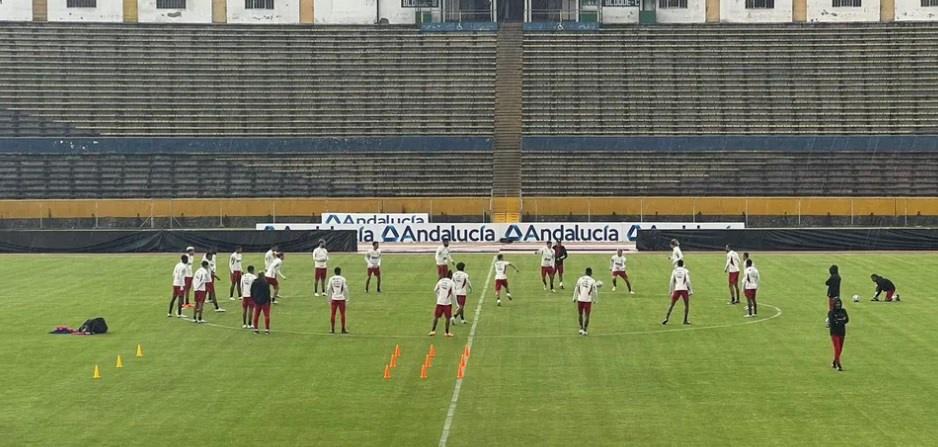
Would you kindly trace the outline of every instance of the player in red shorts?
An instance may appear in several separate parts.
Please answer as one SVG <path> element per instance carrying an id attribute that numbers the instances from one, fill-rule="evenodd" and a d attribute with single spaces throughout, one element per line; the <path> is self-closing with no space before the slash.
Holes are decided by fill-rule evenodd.
<path id="1" fill-rule="evenodd" d="M 320 285 L 323 296 L 326 296 L 326 285 L 328 262 L 329 258 L 328 251 L 325 247 L 325 240 L 319 240 L 318 247 L 313 250 L 312 254 L 314 262 L 314 296 L 319 296 L 319 291 Z"/>
<path id="2" fill-rule="evenodd" d="M 249 329 L 253 329 L 252 318 L 254 309 L 254 305 L 251 294 L 251 289 L 253 282 L 258 278 L 254 273 L 254 265 L 249 265 L 245 274 L 240 279 L 239 289 L 241 292 L 242 308 L 243 312 L 242 317 L 242 328 Z"/>
<path id="3" fill-rule="evenodd" d="M 564 261 L 567 259 L 568 255 L 566 247 L 562 243 L 559 239 L 553 247 L 555 255 L 555 262 L 554 271 L 558 278 L 559 282 L 559 288 L 564 289 L 563 275 L 564 273 Z"/>
<path id="4" fill-rule="evenodd" d="M 241 284 L 242 270 L 242 247 L 239 246 L 229 257 L 230 286 L 229 295 L 230 300 L 236 300 L 234 293 L 237 289 L 238 296 L 239 298 L 243 296 Z"/>
<path id="5" fill-rule="evenodd" d="M 872 301 L 879 301 L 879 297 L 882 292 L 885 292 L 885 301 L 888 302 L 896 301 L 897 302 L 901 301 L 899 293 L 897 293 L 896 287 L 892 281 L 876 274 L 872 274 L 871 279 L 876 285 L 875 295 L 873 296 Z"/>
<path id="6" fill-rule="evenodd" d="M 452 303 L 455 296 L 455 290 L 456 286 L 452 279 L 453 273 L 449 270 L 444 278 L 439 279 L 434 289 L 436 297 L 436 305 L 434 313 L 434 319 L 431 331 L 427 334 L 430 336 L 436 335 L 436 330 L 438 321 L 442 316 L 445 320 L 445 336 L 450 337 L 454 335 L 450 332 L 452 316 Z"/>
<path id="7" fill-rule="evenodd" d="M 348 334 L 346 326 L 346 306 L 349 299 L 349 292 L 346 279 L 341 274 L 341 268 L 337 266 L 334 270 L 334 275 L 328 280 L 329 288 L 329 293 L 331 308 L 331 333 L 335 334 L 335 319 L 336 311 L 339 311 L 341 318 L 341 334 Z"/>
<path id="8" fill-rule="evenodd" d="M 547 241 L 545 247 L 541 247 L 536 253 L 541 259 L 540 269 L 541 275 L 541 279 L 543 284 L 544 290 L 548 290 L 548 277 L 549 279 L 549 288 L 552 293 L 556 292 L 554 285 L 554 267 L 555 263 L 554 252 L 551 241 Z"/>
<path id="9" fill-rule="evenodd" d="M 372 245 L 372 249 L 367 252 L 365 258 L 367 269 L 367 277 L 365 287 L 365 293 L 369 292 L 370 283 L 372 276 L 375 276 L 377 281 L 377 293 L 381 294 L 381 260 L 382 254 L 379 246 L 379 242 L 375 241 Z"/>
<path id="10" fill-rule="evenodd" d="M 598 298 L 598 289 L 602 284 L 596 281 L 592 277 L 592 268 L 585 268 L 585 275 L 578 279 L 574 290 L 573 301 L 577 303 L 578 318 L 579 324 L 579 334 L 584 336 L 588 335 L 588 328 L 590 319 L 592 303 Z"/>
<path id="11" fill-rule="evenodd" d="M 467 296 L 470 291 L 471 293 L 472 288 L 468 273 L 465 272 L 465 265 L 462 261 L 456 264 L 457 271 L 452 275 L 452 279 L 455 285 L 455 292 L 457 304 L 457 310 L 453 318 L 454 323 L 456 317 L 460 317 L 462 324 L 466 324 L 465 315 L 465 309 Z"/>
<path id="12" fill-rule="evenodd" d="M 744 294 L 747 299 L 747 313 L 746 317 L 753 317 L 757 315 L 757 292 L 760 280 L 760 275 L 758 270 L 754 267 L 751 258 L 745 261 Z"/>
<path id="13" fill-rule="evenodd" d="M 167 316 L 172 318 L 175 314 L 179 319 L 184 317 L 182 310 L 186 286 L 186 274 L 188 266 L 188 255 L 182 255 L 178 264 L 174 267 L 172 285 L 172 296 Z M 173 309 L 177 305 L 177 310 L 174 315 Z"/>
<path id="14" fill-rule="evenodd" d="M 449 264 L 454 263 L 449 248 L 449 239 L 443 238 L 441 246 L 437 247 L 435 254 L 435 260 L 438 279 L 444 278 L 449 270 Z"/>
<path id="15" fill-rule="evenodd" d="M 185 282 L 185 301 L 183 307 L 188 308 L 194 307 L 190 303 L 190 293 L 192 289 L 192 282 L 194 273 L 193 268 L 193 264 L 195 261 L 195 251 L 193 246 L 189 246 L 184 253 L 188 258 Z"/>
<path id="16" fill-rule="evenodd" d="M 511 294 L 508 283 L 507 270 L 509 267 L 515 270 L 515 272 L 519 272 L 518 268 L 509 262 L 504 260 L 502 254 L 498 254 L 494 263 L 495 275 L 495 284 L 496 300 L 497 306 L 501 306 L 501 290 L 504 289 L 509 300 L 512 300 Z"/>
<path id="17" fill-rule="evenodd" d="M 287 279 L 281 272 L 284 255 L 282 252 L 277 252 L 264 275 L 266 279 L 265 283 L 274 288 L 274 293 L 272 302 L 276 304 L 279 297 L 280 286 L 278 278 Z"/>
<path id="18" fill-rule="evenodd" d="M 616 291 L 617 287 L 617 278 L 621 278 L 626 284 L 630 294 L 634 294 L 628 275 L 626 266 L 627 262 L 622 249 L 617 249 L 616 255 L 613 255 L 610 260 L 610 269 L 612 280 L 612 291 Z"/>
<path id="19" fill-rule="evenodd" d="M 210 281 L 206 286 L 207 295 L 209 302 L 210 300 L 215 308 L 215 312 L 225 312 L 225 310 L 218 305 L 215 284 L 215 280 L 220 279 L 216 273 L 216 253 L 213 249 L 207 251 L 203 256 L 202 261 L 210 263 L 209 264 Z"/>
<path id="20" fill-rule="evenodd" d="M 688 319 L 689 311 L 689 298 L 693 293 L 689 271 L 684 268 L 684 261 L 681 259 L 676 262 L 676 266 L 673 271 L 670 280 L 669 291 L 671 298 L 671 302 L 666 317 L 661 324 L 666 325 L 669 321 L 673 309 L 676 302 L 681 298 L 684 302 L 684 319 L 683 324 L 687 325 L 691 324 Z"/>
<path id="21" fill-rule="evenodd" d="M 727 304 L 738 304 L 740 301 L 739 278 L 741 267 L 740 259 L 738 253 L 731 249 L 731 247 L 728 243 L 725 247 L 726 253 L 726 261 L 724 270 L 728 275 L 728 284 L 730 295 L 730 300 Z"/>
<path id="22" fill-rule="evenodd" d="M 193 316 L 193 321 L 196 323 L 205 323 L 203 316 L 204 305 L 206 298 L 207 284 L 211 282 L 211 276 L 209 262 L 207 261 L 202 261 L 201 266 L 195 273 L 193 279 L 193 287 L 195 295 L 195 308 Z"/>

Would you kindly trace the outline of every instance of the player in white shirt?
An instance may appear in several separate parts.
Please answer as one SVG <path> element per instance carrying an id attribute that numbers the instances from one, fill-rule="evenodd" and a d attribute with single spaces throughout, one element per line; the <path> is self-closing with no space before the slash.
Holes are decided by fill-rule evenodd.
<path id="1" fill-rule="evenodd" d="M 503 254 L 498 254 L 494 263 L 495 277 L 495 289 L 497 306 L 501 306 L 501 289 L 504 288 L 508 299 L 512 300 L 511 294 L 509 289 L 507 271 L 509 267 L 515 270 L 515 272 L 519 272 L 518 268 L 509 262 L 504 260 Z"/>
<path id="2" fill-rule="evenodd" d="M 382 254 L 379 246 L 379 242 L 375 241 L 372 245 L 372 249 L 367 252 L 365 258 L 367 269 L 367 277 L 365 287 L 365 293 L 369 292 L 370 283 L 372 276 L 375 276 L 377 280 L 377 293 L 381 294 L 381 258 Z"/>
<path id="3" fill-rule="evenodd" d="M 555 254 L 551 242 L 547 241 L 545 246 L 537 250 L 536 254 L 540 256 L 541 261 L 540 270 L 544 290 L 548 290 L 548 277 L 550 291 L 554 293 L 556 292 L 553 281 L 554 281 L 555 269 Z"/>
<path id="4" fill-rule="evenodd" d="M 202 256 L 202 262 L 208 262 L 209 266 L 210 280 L 206 287 L 208 298 L 213 304 L 215 308 L 215 312 L 225 312 L 225 310 L 218 305 L 215 284 L 215 280 L 219 278 L 216 273 L 216 254 L 215 250 L 209 250 Z"/>
<path id="5" fill-rule="evenodd" d="M 170 317 L 174 316 L 173 309 L 175 305 L 177 308 L 175 315 L 180 318 L 184 317 L 182 310 L 186 286 L 186 277 L 188 266 L 188 256 L 183 254 L 180 258 L 180 262 L 175 265 L 172 277 L 172 296 L 167 316 Z"/>
<path id="6" fill-rule="evenodd" d="M 456 316 L 460 317 L 462 324 L 466 324 L 465 315 L 465 310 L 467 295 L 472 289 L 472 287 L 468 273 L 465 272 L 465 265 L 462 261 L 456 264 L 457 271 L 453 273 L 452 279 L 455 285 L 455 292 L 457 304 L 456 312 L 453 316 L 454 323 Z"/>
<path id="7" fill-rule="evenodd" d="M 315 271 L 314 280 L 314 296 L 319 296 L 319 289 L 321 284 L 322 293 L 326 297 L 326 285 L 328 262 L 329 258 L 328 251 L 325 247 L 325 240 L 320 240 L 317 247 L 313 250 L 312 254 L 314 262 Z"/>
<path id="8" fill-rule="evenodd" d="M 264 259 L 265 264 L 264 265 L 264 271 L 266 272 L 269 268 L 271 263 L 275 260 L 277 256 L 276 256 L 279 251 L 279 247 L 275 245 L 270 248 L 265 254 Z"/>
<path id="9" fill-rule="evenodd" d="M 266 280 L 269 285 L 273 287 L 274 292 L 272 301 L 275 305 L 280 297 L 279 295 L 280 287 L 278 278 L 287 279 L 286 276 L 281 273 L 283 263 L 284 253 L 278 252 L 275 257 L 266 270 L 265 273 Z"/>
<path id="10" fill-rule="evenodd" d="M 747 300 L 747 313 L 746 317 L 753 317 L 757 315 L 757 300 L 756 302 L 757 291 L 760 281 L 760 275 L 758 270 L 754 267 L 751 259 L 747 259 L 746 264 L 744 282 L 744 293 Z"/>
<path id="11" fill-rule="evenodd" d="M 726 253 L 726 261 L 724 270 L 728 275 L 728 285 L 730 293 L 730 302 L 727 304 L 737 304 L 740 302 L 739 283 L 740 265 L 741 267 L 740 259 L 738 253 L 731 249 L 731 247 L 728 243 L 725 247 Z"/>
<path id="12" fill-rule="evenodd" d="M 453 335 L 450 330 L 451 326 L 452 312 L 452 303 L 455 296 L 455 292 L 456 286 L 452 279 L 453 273 L 449 270 L 444 278 L 439 279 L 434 289 L 436 297 L 436 304 L 432 328 L 428 335 L 432 336 L 436 335 L 436 329 L 439 318 L 444 317 L 445 321 L 445 336 L 452 337 Z"/>
<path id="13" fill-rule="evenodd" d="M 242 247 L 239 246 L 229 257 L 230 286 L 229 295 L 230 300 L 236 300 L 234 293 L 237 289 L 238 294 L 237 297 L 242 298 L 241 278 L 243 273 L 242 270 Z"/>
<path id="14" fill-rule="evenodd" d="M 672 248 L 672 253 L 669 258 L 671 261 L 673 266 L 677 266 L 678 261 L 682 261 L 684 258 L 682 251 L 680 248 L 680 244 L 677 239 L 673 239 L 670 241 L 670 245 Z"/>
<path id="15" fill-rule="evenodd" d="M 192 289 L 192 282 L 194 273 L 193 268 L 193 264 L 195 261 L 195 251 L 193 246 L 188 246 L 184 254 L 188 258 L 185 281 L 185 301 L 183 307 L 188 308 L 194 307 L 190 303 L 190 292 Z"/>
<path id="16" fill-rule="evenodd" d="M 240 278 L 239 283 L 240 297 L 242 301 L 243 316 L 242 317 L 242 328 L 249 329 L 253 329 L 252 314 L 253 316 L 254 308 L 253 301 L 251 297 L 251 287 L 254 281 L 257 277 L 255 274 L 255 270 L 253 265 L 249 265 L 246 272 Z"/>
<path id="17" fill-rule="evenodd" d="M 208 261 L 202 261 L 201 266 L 195 273 L 193 279 L 193 287 L 195 295 L 195 308 L 193 316 L 193 321 L 197 323 L 205 323 L 203 316 L 203 309 L 206 298 L 207 286 L 211 281 L 210 265 Z"/>
<path id="18" fill-rule="evenodd" d="M 449 248 L 449 240 L 444 238 L 441 246 L 437 247 L 435 254 L 435 260 L 437 271 L 438 279 L 445 278 L 449 269 L 449 264 L 454 263 Z"/>
<path id="19" fill-rule="evenodd" d="M 610 269 L 612 280 L 612 291 L 617 291 L 617 278 L 622 278 L 626 284 L 630 294 L 634 294 L 628 275 L 626 268 L 626 258 L 623 253 L 623 249 L 618 249 L 615 256 L 614 254 L 610 260 Z"/>
<path id="20" fill-rule="evenodd" d="M 661 324 L 666 325 L 669 321 L 671 313 L 675 304 L 679 299 L 683 299 L 684 303 L 684 319 L 683 324 L 690 325 L 688 318 L 689 310 L 689 298 L 693 293 L 690 275 L 690 272 L 684 268 L 684 260 L 678 260 L 670 278 L 669 289 L 669 293 L 671 297 L 671 302 L 666 317 Z"/>
<path id="21" fill-rule="evenodd" d="M 588 329 L 590 318 L 592 303 L 596 301 L 598 297 L 598 290 L 603 284 L 592 279 L 592 268 L 585 268 L 585 274 L 578 279 L 574 288 L 573 300 L 577 305 L 579 328 L 579 335 L 588 335 Z"/>
<path id="22" fill-rule="evenodd" d="M 346 327 L 346 305 L 349 299 L 349 290 L 346 279 L 341 274 L 341 268 L 337 266 L 334 270 L 334 276 L 328 279 L 329 289 L 329 295 L 331 306 L 331 333 L 335 334 L 335 322 L 336 310 L 339 310 L 341 317 L 341 334 L 348 334 Z"/>

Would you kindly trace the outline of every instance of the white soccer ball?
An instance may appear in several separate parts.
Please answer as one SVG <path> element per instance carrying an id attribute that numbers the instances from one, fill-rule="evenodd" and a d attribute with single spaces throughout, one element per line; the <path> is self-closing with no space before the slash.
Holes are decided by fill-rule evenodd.
<path id="1" fill-rule="evenodd" d="M 603 282 L 601 281 L 595 281 L 597 282 L 595 284 L 597 288 L 599 288 L 603 287 Z"/>
<path id="2" fill-rule="evenodd" d="M 861 299 L 860 295 L 856 295 L 856 294 L 852 296 L 852 298 L 853 302 L 857 303 L 861 301 Z"/>

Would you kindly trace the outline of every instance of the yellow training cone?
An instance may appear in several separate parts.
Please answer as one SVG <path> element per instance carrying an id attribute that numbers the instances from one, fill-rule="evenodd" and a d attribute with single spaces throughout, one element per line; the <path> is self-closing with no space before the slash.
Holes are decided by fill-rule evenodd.
<path id="1" fill-rule="evenodd" d="M 93 379 L 100 379 L 101 377 L 100 371 L 98 365 L 95 365 L 93 372 Z"/>
<path id="2" fill-rule="evenodd" d="M 141 358 L 144 357 L 142 347 L 139 343 L 137 346 L 136 352 L 136 356 L 137 358 Z"/>
<path id="3" fill-rule="evenodd" d="M 123 364 L 122 357 L 119 355 L 118 354 L 115 367 L 118 368 L 123 368 Z"/>

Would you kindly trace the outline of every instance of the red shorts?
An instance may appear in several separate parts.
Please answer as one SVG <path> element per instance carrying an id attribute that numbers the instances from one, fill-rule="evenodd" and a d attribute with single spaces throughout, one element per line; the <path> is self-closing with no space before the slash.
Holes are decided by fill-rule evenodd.
<path id="1" fill-rule="evenodd" d="M 242 308 L 245 309 L 249 308 L 255 306 L 251 297 L 243 297 L 242 300 Z"/>
<path id="2" fill-rule="evenodd" d="M 370 278 L 373 275 L 379 277 L 381 276 L 381 272 L 380 267 L 369 267 L 367 270 L 367 274 Z"/>
<path id="3" fill-rule="evenodd" d="M 173 286 L 173 298 L 180 297 L 184 297 L 185 293 L 185 286 L 179 287 L 181 286 Z"/>
<path id="4" fill-rule="evenodd" d="M 556 274 L 562 275 L 564 272 L 564 263 L 562 262 L 557 262 L 559 263 L 555 263 L 555 265 L 554 270 Z"/>
<path id="5" fill-rule="evenodd" d="M 508 280 L 506 279 L 496 279 L 495 282 L 495 291 L 498 292 L 503 288 L 508 288 Z"/>
<path id="6" fill-rule="evenodd" d="M 327 276 L 327 268 L 315 268 L 315 280 L 319 281 L 320 280 L 325 280 Z"/>
<path id="7" fill-rule="evenodd" d="M 893 291 L 886 291 L 886 301 L 892 301 L 895 293 L 895 290 L 891 290 Z"/>
<path id="8" fill-rule="evenodd" d="M 757 289 L 745 289 L 744 292 L 745 297 L 750 300 L 755 300 L 756 298 L 757 293 Z"/>
<path id="9" fill-rule="evenodd" d="M 345 313 L 346 305 L 346 300 L 331 300 L 331 310 L 333 314 L 334 314 L 336 310 L 338 310 L 343 314 Z"/>
<path id="10" fill-rule="evenodd" d="M 279 286 L 278 280 L 276 278 L 266 277 L 267 282 L 270 286 L 277 287 Z"/>
<path id="11" fill-rule="evenodd" d="M 618 277 L 623 279 L 624 280 L 628 280 L 628 276 L 626 271 L 613 271 L 612 274 L 612 278 L 614 278 Z"/>
<path id="12" fill-rule="evenodd" d="M 435 308 L 435 312 L 434 314 L 436 318 L 443 316 L 447 318 L 452 318 L 452 305 L 445 305 L 437 304 Z"/>
<path id="13" fill-rule="evenodd" d="M 552 267 L 546 266 L 542 266 L 541 269 L 541 277 L 543 278 L 547 276 L 549 276 L 553 277 L 554 275 L 554 268 Z"/>
<path id="14" fill-rule="evenodd" d="M 728 281 L 730 285 L 738 285 L 739 274 L 738 270 L 737 272 L 729 272 L 728 275 Z"/>
<path id="15" fill-rule="evenodd" d="M 465 305 L 467 296 L 465 295 L 457 295 L 456 297 L 457 303 L 460 307 L 464 307 Z"/>
<path id="16" fill-rule="evenodd" d="M 191 289 L 193 277 L 185 277 L 184 281 L 185 287 L 186 291 L 187 290 Z"/>
<path id="17" fill-rule="evenodd" d="M 437 265 L 437 270 L 438 278 L 441 278 L 446 277 L 447 273 L 448 273 L 449 269 L 448 265 L 444 264 L 442 265 Z"/>
<path id="18" fill-rule="evenodd" d="M 208 282 L 210 283 L 206 283 L 206 292 L 209 293 L 215 293 L 215 291 L 214 282 Z"/>
<path id="19" fill-rule="evenodd" d="M 234 284 L 238 284 L 240 281 L 242 277 L 242 272 L 240 271 L 235 271 L 230 273 L 230 282 Z"/>
<path id="20" fill-rule="evenodd" d="M 591 308 L 592 302 L 589 302 L 577 301 L 577 307 L 579 312 L 583 312 L 587 313 L 587 314 L 591 312 Z"/>
<path id="21" fill-rule="evenodd" d="M 673 292 L 671 299 L 672 304 L 679 300 L 679 299 L 683 299 L 684 303 L 687 304 L 689 299 L 689 292 L 685 290 L 679 290 Z"/>
<path id="22" fill-rule="evenodd" d="M 198 303 L 204 303 L 206 299 L 206 291 L 195 291 L 195 301 Z"/>

